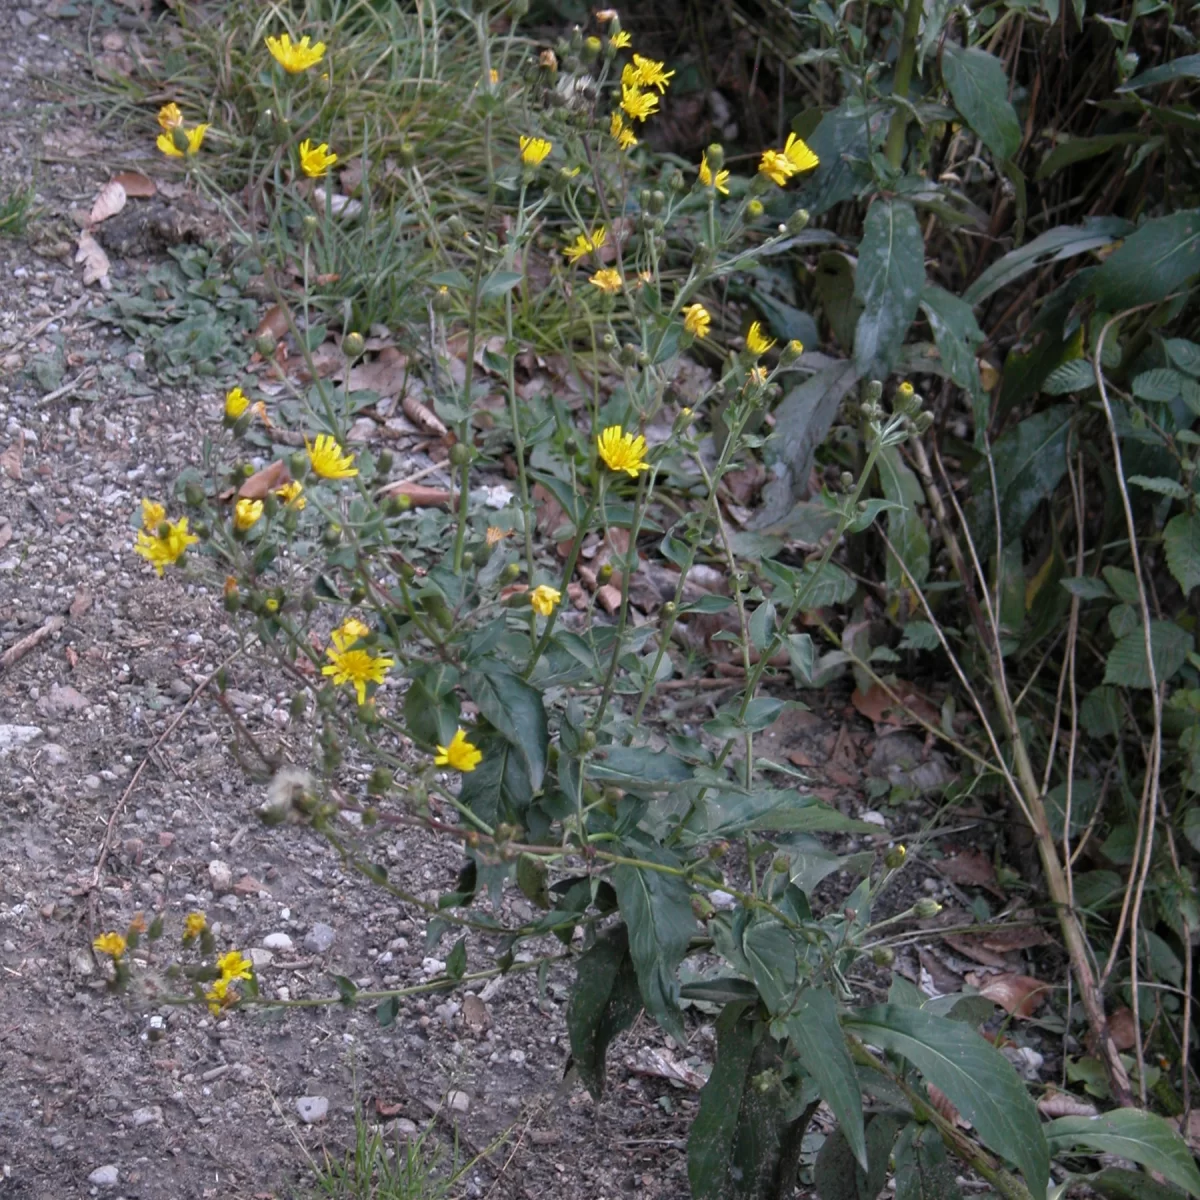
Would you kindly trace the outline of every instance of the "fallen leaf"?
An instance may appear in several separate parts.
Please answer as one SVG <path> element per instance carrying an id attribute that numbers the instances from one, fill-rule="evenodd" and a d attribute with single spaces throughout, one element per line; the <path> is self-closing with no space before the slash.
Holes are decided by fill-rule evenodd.
<path id="1" fill-rule="evenodd" d="M 270 336 L 278 340 L 284 337 L 290 327 L 288 315 L 286 309 L 276 303 L 268 309 L 256 328 L 254 334 L 255 338 Z"/>
<path id="2" fill-rule="evenodd" d="M 448 506 L 452 499 L 452 493 L 448 490 L 405 481 L 399 481 L 380 488 L 380 496 L 408 496 L 413 507 L 439 507 Z"/>
<path id="3" fill-rule="evenodd" d="M 1006 969 L 1012 965 L 1002 954 L 991 950 L 980 944 L 978 939 L 962 935 L 945 934 L 942 938 L 943 942 L 960 954 L 982 965 Z"/>
<path id="4" fill-rule="evenodd" d="M 1037 1101 L 1037 1108 L 1042 1115 L 1051 1119 L 1070 1116 L 1096 1116 L 1098 1111 L 1095 1106 L 1068 1093 L 1051 1090 Z"/>
<path id="5" fill-rule="evenodd" d="M 652 1047 L 643 1047 L 634 1054 L 626 1058 L 625 1065 L 634 1074 L 666 1079 L 670 1082 L 689 1087 L 698 1091 L 702 1089 L 707 1081 L 705 1077 L 686 1065 L 677 1060 L 665 1050 Z"/>
<path id="6" fill-rule="evenodd" d="M 991 859 L 981 851 L 975 849 L 961 852 L 940 862 L 933 864 L 939 872 L 956 884 L 981 887 L 1003 899 L 1005 894 L 998 884 L 994 865 Z"/>
<path id="7" fill-rule="evenodd" d="M 877 724 L 883 723 L 899 726 L 917 724 L 922 720 L 937 727 L 940 721 L 940 710 L 911 684 L 898 680 L 889 684 L 891 692 L 899 698 L 900 703 L 896 702 L 880 684 L 874 682 L 865 693 L 857 688 L 851 698 L 855 708 L 866 718 Z"/>
<path id="8" fill-rule="evenodd" d="M 961 990 L 962 978 L 935 954 L 925 947 L 918 947 L 918 956 L 923 978 L 918 982 L 921 989 L 932 995 L 949 995 Z M 928 977 L 930 987 L 926 986 L 924 977 Z"/>
<path id="9" fill-rule="evenodd" d="M 988 949 L 1001 954 L 1046 944 L 1052 941 L 1048 934 L 1037 924 L 1030 924 L 1001 927 L 980 937 L 980 944 Z M 1013 914 L 1014 919 L 1032 922 L 1034 913 L 1027 910 Z"/>
<path id="10" fill-rule="evenodd" d="M 78 655 L 73 646 L 67 646 L 64 652 L 64 656 L 70 668 L 74 670 L 78 664 Z"/>
<path id="11" fill-rule="evenodd" d="M 472 993 L 466 993 L 463 998 L 462 1011 L 464 1022 L 472 1031 L 479 1033 L 487 1029 L 492 1023 L 491 1016 L 486 1003 L 478 996 Z"/>
<path id="12" fill-rule="evenodd" d="M 238 498 L 242 499 L 261 500 L 290 481 L 290 474 L 286 461 L 282 459 L 277 459 L 247 478 L 237 491 Z M 229 493 L 224 493 L 221 498 L 225 500 Z"/>
<path id="13" fill-rule="evenodd" d="M 992 1001 L 1015 1017 L 1030 1018 L 1047 998 L 1051 985 L 1029 976 L 1013 973 L 1006 973 L 988 976 L 982 976 L 970 972 L 966 977 L 967 982 L 978 989 L 979 993 Z"/>
<path id="14" fill-rule="evenodd" d="M 597 588 L 596 601 L 610 614 L 615 613 L 621 604 L 621 590 L 610 583 Z"/>
<path id="15" fill-rule="evenodd" d="M 415 396 L 406 392 L 401 398 L 401 407 L 403 412 L 422 432 L 439 437 L 444 437 L 448 431 L 446 426 L 431 408 L 424 404 Z"/>
<path id="16" fill-rule="evenodd" d="M 1130 1008 L 1126 1006 L 1115 1011 L 1108 1019 L 1109 1032 L 1117 1049 L 1121 1051 L 1127 1051 L 1135 1048 L 1137 1040 L 1135 1018 Z"/>
<path id="17" fill-rule="evenodd" d="M 110 262 L 105 252 L 88 231 L 84 230 L 79 235 L 75 262 L 84 264 L 83 281 L 87 286 L 107 279 L 110 268 Z"/>
<path id="18" fill-rule="evenodd" d="M 385 1119 L 389 1119 L 397 1116 L 403 1111 L 403 1105 L 399 1102 L 388 1102 L 377 1096 L 375 1102 L 375 1108 L 378 1116 Z"/>
<path id="19" fill-rule="evenodd" d="M 123 188 L 127 197 L 132 198 L 151 198 L 156 194 L 158 189 L 154 180 L 141 172 L 133 171 L 124 171 L 114 175 L 112 182 L 117 183 Z"/>
<path id="20" fill-rule="evenodd" d="M 103 185 L 95 199 L 89 214 L 89 224 L 94 225 L 104 221 L 122 211 L 127 203 L 127 194 L 123 185 L 114 179 Z"/>
<path id="21" fill-rule="evenodd" d="M 77 592 L 70 605 L 68 610 L 70 618 L 77 618 L 83 615 L 91 608 L 93 601 L 92 594 L 85 590 Z"/>
<path id="22" fill-rule="evenodd" d="M 23 477 L 22 464 L 23 460 L 24 438 L 23 432 L 18 431 L 16 440 L 0 455 L 0 468 L 7 477 L 15 481 L 21 481 Z"/>
<path id="23" fill-rule="evenodd" d="M 350 369 L 346 385 L 348 391 L 375 391 L 382 397 L 398 396 L 405 391 L 412 377 L 408 357 L 394 347 L 386 347 L 371 361 L 360 361 Z M 341 362 L 345 361 L 342 355 Z"/>
<path id="24" fill-rule="evenodd" d="M 233 891 L 241 895 L 255 896 L 262 892 L 269 892 L 269 888 L 251 876 L 246 874 L 234 884 Z"/>

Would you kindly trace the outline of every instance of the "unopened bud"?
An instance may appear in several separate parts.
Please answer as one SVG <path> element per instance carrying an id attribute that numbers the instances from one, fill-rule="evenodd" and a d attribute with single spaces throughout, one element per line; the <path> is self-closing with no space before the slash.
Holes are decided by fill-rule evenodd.
<path id="1" fill-rule="evenodd" d="M 510 584 L 516 581 L 520 576 L 521 572 L 521 568 L 519 564 L 515 562 L 510 562 L 504 568 L 501 573 L 501 581 Z"/>
<path id="2" fill-rule="evenodd" d="M 625 367 L 631 367 L 636 366 L 639 352 L 636 346 L 629 344 L 624 344 L 621 347 L 618 357 L 620 364 Z"/>
<path id="3" fill-rule="evenodd" d="M 715 914 L 715 909 L 711 902 L 705 896 L 698 894 L 693 894 L 690 899 L 692 911 L 697 920 L 704 922 L 711 918 Z"/>
<path id="4" fill-rule="evenodd" d="M 393 783 L 392 774 L 384 767 L 375 767 L 368 781 L 367 789 L 368 795 L 383 796 L 389 791 Z"/>
<path id="5" fill-rule="evenodd" d="M 472 449 L 467 443 L 458 442 L 450 448 L 448 457 L 451 465 L 458 467 L 464 467 L 469 465 L 474 457 Z"/>
<path id="6" fill-rule="evenodd" d="M 405 140 L 401 144 L 397 151 L 397 161 L 401 167 L 412 167 L 416 161 L 416 150 L 414 145 L 411 141 Z"/>
<path id="7" fill-rule="evenodd" d="M 277 339 L 270 332 L 265 332 L 256 336 L 254 344 L 256 351 L 264 358 L 269 358 L 273 356 L 277 347 Z"/>
<path id="8" fill-rule="evenodd" d="M 892 966 L 895 959 L 895 953 L 890 947 L 884 946 L 879 946 L 874 949 L 871 955 L 873 963 L 878 967 L 885 968 Z"/>
<path id="9" fill-rule="evenodd" d="M 884 859 L 884 864 L 889 869 L 895 870 L 902 866 L 906 860 L 907 853 L 905 846 L 901 844 L 893 847 L 886 852 Z"/>
<path id="10" fill-rule="evenodd" d="M 840 485 L 843 491 L 848 492 L 854 487 L 855 481 L 855 477 L 853 473 L 845 469 L 841 474 L 839 479 Z"/>
<path id="11" fill-rule="evenodd" d="M 356 359 L 364 353 L 365 342 L 361 333 L 353 331 L 346 334 L 342 342 L 342 351 L 349 359 Z"/>
<path id="12" fill-rule="evenodd" d="M 778 874 L 786 874 L 790 872 L 791 862 L 785 855 L 780 855 L 773 860 L 772 867 L 773 871 Z"/>
<path id="13" fill-rule="evenodd" d="M 792 213 L 785 224 L 786 232 L 794 236 L 799 234 L 808 226 L 810 219 L 810 213 L 805 209 L 801 208 Z"/>
<path id="14" fill-rule="evenodd" d="M 862 392 L 862 398 L 864 405 L 877 403 L 881 398 L 883 394 L 883 384 L 877 380 L 870 380 L 863 385 Z"/>
<path id="15" fill-rule="evenodd" d="M 447 231 L 452 237 L 459 238 L 464 237 L 467 231 L 465 223 L 459 215 L 455 214 L 447 220 Z"/>
<path id="16" fill-rule="evenodd" d="M 722 145 L 718 143 L 713 143 L 708 145 L 704 153 L 709 168 L 714 176 L 722 169 L 724 161 L 724 150 Z"/>
<path id="17" fill-rule="evenodd" d="M 610 332 L 604 334 L 600 340 L 601 347 L 605 350 L 610 352 L 616 348 L 617 344 L 617 340 L 613 334 Z"/>
<path id="18" fill-rule="evenodd" d="M 913 904 L 913 915 L 920 919 L 929 919 L 938 915 L 942 910 L 942 905 L 932 898 L 922 897 Z"/>
<path id="19" fill-rule="evenodd" d="M 932 425 L 935 418 L 933 413 L 928 410 L 924 410 L 917 415 L 913 421 L 914 426 L 918 434 L 924 434 Z"/>
<path id="20" fill-rule="evenodd" d="M 597 572 L 597 582 L 602 586 L 607 585 L 611 579 L 613 574 L 613 564 L 605 562 Z"/>
<path id="21" fill-rule="evenodd" d="M 747 202 L 746 210 L 747 214 L 751 219 L 757 219 L 761 217 L 765 211 L 763 203 L 758 198 L 753 198 Z"/>

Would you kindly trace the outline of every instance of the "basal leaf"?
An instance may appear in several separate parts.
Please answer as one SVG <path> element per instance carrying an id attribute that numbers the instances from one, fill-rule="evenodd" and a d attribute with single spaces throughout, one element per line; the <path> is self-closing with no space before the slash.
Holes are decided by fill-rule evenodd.
<path id="1" fill-rule="evenodd" d="M 868 374 L 877 364 L 888 365 L 896 354 L 916 314 L 925 279 L 923 237 L 912 205 L 905 200 L 877 197 L 872 203 L 865 220 L 857 267 L 855 294 L 863 308 L 855 330 L 855 365 L 860 376 Z"/>
<path id="2" fill-rule="evenodd" d="M 964 48 L 948 40 L 943 46 L 941 63 L 943 75 L 956 107 L 964 120 L 998 159 L 1010 159 L 1021 146 L 1021 125 L 1008 98 L 1009 81 L 1003 65 L 998 58 L 979 48 Z"/>

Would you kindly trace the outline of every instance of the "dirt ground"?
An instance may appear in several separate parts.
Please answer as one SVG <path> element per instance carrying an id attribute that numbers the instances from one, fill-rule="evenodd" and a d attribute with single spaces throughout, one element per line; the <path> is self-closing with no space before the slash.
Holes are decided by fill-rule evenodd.
<path id="1" fill-rule="evenodd" d="M 207 910 L 220 946 L 252 953 L 265 995 L 292 999 L 333 993 L 333 973 L 370 988 L 411 986 L 442 969 L 448 942 L 427 950 L 423 918 L 345 874 L 327 844 L 304 829 L 265 829 L 255 816 L 264 788 L 248 782 L 229 749 L 229 721 L 202 684 L 237 648 L 214 592 L 176 572 L 161 581 L 131 550 L 131 519 L 143 494 L 163 497 L 220 413 L 220 381 L 188 391 L 156 380 L 135 346 L 91 314 L 104 298 L 71 259 L 71 211 L 86 208 L 115 165 L 135 165 L 128 145 L 96 125 L 95 114 L 48 101 L 45 82 L 84 78 L 86 18 L 57 15 L 40 0 L 0 0 L 0 195 L 33 173 L 41 208 L 26 238 L 0 239 L 0 653 L 57 619 L 53 632 L 0 675 L 0 1198 L 58 1200 L 100 1195 L 142 1200 L 308 1196 L 312 1162 L 351 1143 L 355 1104 L 398 1136 L 434 1123 L 446 1147 L 457 1123 L 465 1150 L 508 1135 L 463 1181 L 461 1194 L 484 1197 L 644 1198 L 685 1196 L 684 1139 L 698 1100 L 694 1088 L 644 1074 L 638 1051 L 669 1048 L 658 1030 L 643 1023 L 613 1048 L 610 1088 L 599 1105 L 565 1077 L 567 968 L 552 972 L 543 995 L 532 971 L 480 985 L 467 1015 L 461 993 L 405 1002 L 391 1028 L 381 1029 L 369 1007 L 238 1012 L 218 1022 L 202 1010 L 112 994 L 90 940 L 142 913 L 164 913 L 167 933 L 159 948 L 138 949 L 139 975 L 159 971 L 175 949 L 185 913 Z M 843 696 L 834 707 L 773 730 L 761 752 L 795 755 L 837 802 L 857 816 L 870 807 L 859 786 L 864 768 L 887 777 L 898 742 L 880 758 Z M 303 762 L 308 729 L 287 724 L 287 692 L 255 660 L 236 656 L 229 668 L 230 698 L 251 730 Z M 411 834 L 385 838 L 382 846 L 403 884 L 432 898 L 451 883 L 460 866 L 453 849 Z M 691 1043 L 673 1054 L 695 1073 L 711 1065 L 711 1042 L 697 1023 Z M 945 894 L 942 883 L 914 874 L 919 894 Z M 480 947 L 472 946 L 471 968 L 488 965 Z"/>

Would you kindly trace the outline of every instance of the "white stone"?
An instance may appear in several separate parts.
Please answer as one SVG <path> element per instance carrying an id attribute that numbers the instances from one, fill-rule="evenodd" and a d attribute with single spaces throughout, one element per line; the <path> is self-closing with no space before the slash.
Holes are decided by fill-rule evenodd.
<path id="1" fill-rule="evenodd" d="M 232 890 L 233 884 L 233 877 L 231 867 L 222 860 L 216 859 L 209 862 L 208 870 L 210 885 L 215 895 L 221 895 Z"/>
<path id="2" fill-rule="evenodd" d="M 329 1103 L 327 1098 L 320 1096 L 304 1096 L 297 1099 L 296 1108 L 301 1120 L 308 1124 L 312 1124 L 324 1120 L 328 1113 Z"/>
<path id="3" fill-rule="evenodd" d="M 262 941 L 262 946 L 269 951 L 289 952 L 293 951 L 294 943 L 290 936 L 282 932 L 274 932 L 265 936 Z"/>
<path id="4" fill-rule="evenodd" d="M 252 947 L 248 952 L 255 970 L 260 971 L 270 966 L 274 958 L 272 951 L 264 948 L 256 947 Z"/>
<path id="5" fill-rule="evenodd" d="M 136 1128 L 148 1125 L 161 1125 L 163 1121 L 163 1114 L 160 1106 L 149 1106 L 135 1110 L 131 1115 L 131 1122 Z"/>
<path id="6" fill-rule="evenodd" d="M 447 1096 L 447 1104 L 451 1111 L 462 1113 L 468 1112 L 470 1105 L 470 1098 L 466 1092 L 459 1090 L 451 1090 Z"/>
<path id="7" fill-rule="evenodd" d="M 40 736 L 43 732 L 39 727 L 19 725 L 0 725 L 0 758 L 15 748 L 24 745 Z"/>
<path id="8" fill-rule="evenodd" d="M 98 1187 L 111 1187 L 117 1184 L 119 1176 L 118 1167 L 112 1164 L 107 1164 L 93 1170 L 88 1177 L 88 1183 Z"/>

